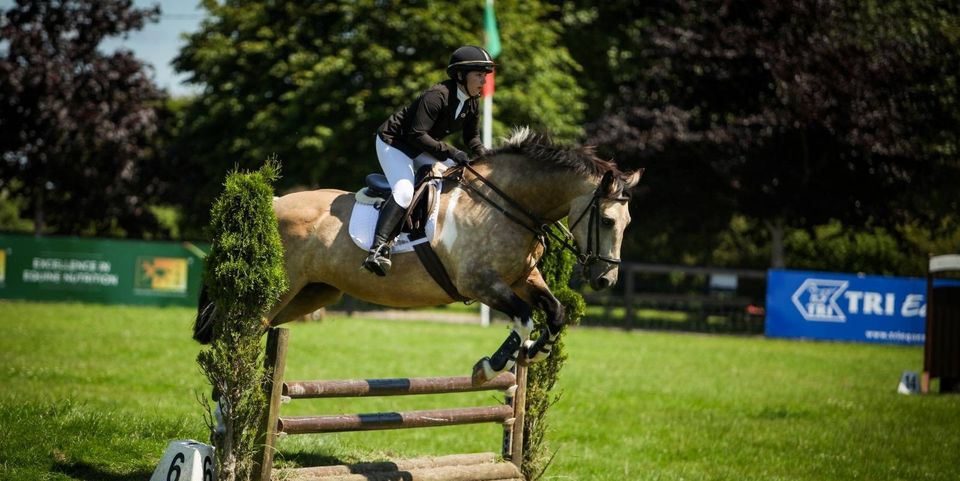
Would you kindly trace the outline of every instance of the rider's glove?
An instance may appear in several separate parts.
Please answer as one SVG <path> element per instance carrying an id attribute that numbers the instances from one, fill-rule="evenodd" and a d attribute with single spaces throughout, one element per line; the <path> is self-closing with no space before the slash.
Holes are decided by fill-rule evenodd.
<path id="1" fill-rule="evenodd" d="M 469 158 L 468 154 L 463 151 L 457 150 L 452 157 L 455 162 L 459 165 L 465 165 L 469 163 Z"/>

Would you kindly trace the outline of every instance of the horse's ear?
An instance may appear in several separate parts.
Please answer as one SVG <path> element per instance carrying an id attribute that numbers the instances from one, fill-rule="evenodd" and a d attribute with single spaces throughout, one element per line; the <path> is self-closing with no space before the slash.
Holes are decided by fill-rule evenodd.
<path id="1" fill-rule="evenodd" d="M 613 171 L 608 171 L 603 174 L 600 185 L 600 191 L 607 195 L 613 194 L 615 176 Z"/>
<path id="2" fill-rule="evenodd" d="M 637 185 L 643 174 L 645 170 L 644 168 L 641 168 L 629 174 L 625 174 L 623 178 L 623 184 L 624 190 L 630 189 Z"/>

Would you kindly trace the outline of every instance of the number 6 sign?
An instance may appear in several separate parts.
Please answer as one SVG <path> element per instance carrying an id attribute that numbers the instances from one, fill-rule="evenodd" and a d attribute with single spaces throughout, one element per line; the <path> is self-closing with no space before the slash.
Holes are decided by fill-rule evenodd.
<path id="1" fill-rule="evenodd" d="M 191 440 L 183 440 L 171 442 L 149 481 L 215 481 L 214 464 L 214 447 Z"/>

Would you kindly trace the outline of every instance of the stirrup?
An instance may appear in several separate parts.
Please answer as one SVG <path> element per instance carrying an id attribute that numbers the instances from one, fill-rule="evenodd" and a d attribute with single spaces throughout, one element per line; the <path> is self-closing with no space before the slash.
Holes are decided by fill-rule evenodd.
<path id="1" fill-rule="evenodd" d="M 389 257 L 389 248 L 386 244 L 382 244 L 378 247 L 371 250 L 368 256 L 363 262 L 362 267 L 378 276 L 384 277 L 393 265 Z"/>

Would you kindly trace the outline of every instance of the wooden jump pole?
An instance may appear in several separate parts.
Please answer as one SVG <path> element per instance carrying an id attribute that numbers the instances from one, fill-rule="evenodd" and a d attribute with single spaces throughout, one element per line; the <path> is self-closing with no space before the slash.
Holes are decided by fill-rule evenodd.
<path id="1" fill-rule="evenodd" d="M 295 399 L 353 397 L 384 396 L 427 394 L 437 394 L 508 389 L 516 384 L 516 376 L 510 372 L 505 372 L 489 382 L 480 386 L 471 385 L 471 376 L 447 377 L 406 378 L 355 380 L 295 381 L 283 382 L 282 395 Z"/>
<path id="2" fill-rule="evenodd" d="M 435 427 L 493 422 L 503 423 L 513 418 L 513 408 L 508 405 L 495 406 L 443 409 L 416 411 L 361 414 L 348 414 L 295 417 L 280 417 L 278 424 L 278 431 L 288 434 L 325 433 Z"/>
<path id="3" fill-rule="evenodd" d="M 495 463 L 492 454 L 455 455 L 413 460 L 284 470 L 285 479 L 322 479 L 326 476 L 339 481 L 394 479 L 402 469 L 403 479 L 428 481 L 441 480 L 473 481 L 494 480 L 512 481 L 522 479 L 520 468 L 523 461 L 523 425 L 527 371 L 526 360 L 522 354 L 513 372 L 504 373 L 484 385 L 473 386 L 469 376 L 317 381 L 283 381 L 289 330 L 273 328 L 268 332 L 265 364 L 271 375 L 265 388 L 270 400 L 261 427 L 262 454 L 257 459 L 263 462 L 258 468 L 261 481 L 270 481 L 274 473 L 273 462 L 276 440 L 280 434 L 298 434 L 417 428 L 491 422 L 501 423 L 504 428 L 502 456 L 511 463 Z M 293 399 L 412 395 L 483 391 L 498 390 L 505 392 L 505 405 L 465 407 L 419 411 L 292 417 L 280 417 L 281 401 Z M 372 473 L 354 475 L 371 466 L 376 466 Z"/>

